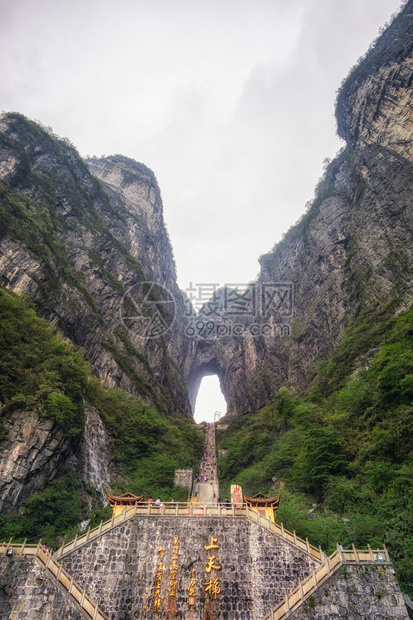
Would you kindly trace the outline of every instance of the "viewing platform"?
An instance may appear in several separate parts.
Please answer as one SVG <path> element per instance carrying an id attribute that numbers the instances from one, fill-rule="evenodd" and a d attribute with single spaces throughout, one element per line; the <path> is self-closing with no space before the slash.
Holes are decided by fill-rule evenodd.
<path id="1" fill-rule="evenodd" d="M 195 549 L 196 557 L 205 552 L 205 542 L 209 540 L 219 548 L 218 573 L 220 588 L 231 578 L 235 552 L 238 573 L 245 571 L 245 583 L 243 587 L 256 611 L 250 618 L 261 620 L 282 620 L 288 617 L 315 593 L 346 564 L 350 571 L 367 571 L 370 579 L 384 578 L 391 580 L 392 567 L 387 549 L 337 549 L 328 557 L 323 551 L 267 517 L 261 515 L 246 504 L 218 504 L 168 503 L 159 508 L 146 502 L 127 507 L 107 521 L 64 544 L 54 553 L 38 544 L 4 542 L 0 544 L 0 555 L 14 557 L 15 561 L 28 556 L 44 570 L 86 617 L 102 620 L 112 617 L 118 607 L 108 595 L 115 588 L 118 596 L 122 597 L 122 589 L 115 585 L 119 568 L 127 570 L 122 560 L 127 552 L 128 563 L 133 562 L 133 575 L 146 573 L 161 549 L 165 549 L 167 566 L 171 563 L 172 541 L 179 541 L 179 558 L 191 559 Z M 185 562 L 179 562 L 182 596 L 186 596 L 192 573 L 185 569 Z M 201 588 L 207 578 L 203 575 L 208 558 L 198 560 L 199 566 L 196 570 Z M 140 609 L 145 606 L 145 592 L 153 586 L 153 579 L 138 591 Z M 237 607 L 244 594 L 237 591 L 234 595 L 233 605 Z M 252 557 L 251 574 L 247 571 L 245 561 L 247 557 Z M 238 535 L 243 544 L 234 550 L 233 541 Z M 376 573 L 368 570 L 369 564 L 382 568 Z M 89 579 L 98 568 L 100 572 L 98 580 Z M 136 547 L 138 531 L 141 549 Z M 118 559 L 106 562 L 108 556 Z M 200 532 L 205 532 L 205 540 L 200 537 Z M 266 576 L 263 581 L 260 576 L 262 571 Z M 268 563 L 269 553 L 272 560 Z"/>
<path id="2" fill-rule="evenodd" d="M 250 497 L 244 494 L 240 485 L 231 485 L 230 499 L 218 500 L 218 488 L 214 428 L 209 425 L 198 479 L 187 486 L 193 490 L 186 502 L 145 501 L 145 496 L 129 493 L 107 496 L 113 511 L 111 519 L 83 532 L 54 551 L 41 544 L 14 543 L 10 540 L 0 544 L 0 562 L 6 571 L 14 564 L 17 583 L 19 566 L 28 566 L 39 583 L 47 576 L 49 588 L 62 592 L 65 598 L 60 603 L 65 618 L 71 604 L 85 618 L 100 620 L 135 617 L 144 620 L 156 617 L 170 617 L 178 609 L 194 620 L 201 604 L 203 617 L 221 617 L 222 604 L 234 620 L 239 617 L 240 605 L 246 611 L 245 620 L 301 620 L 316 600 L 327 609 L 322 617 L 336 617 L 337 601 L 344 602 L 350 611 L 354 608 L 353 594 L 347 592 L 347 583 L 340 579 L 342 572 L 351 580 L 351 592 L 361 593 L 355 607 L 365 606 L 365 591 L 373 592 L 369 605 L 372 610 L 377 606 L 375 590 L 383 597 L 384 618 L 404 618 L 401 598 L 387 549 L 355 549 L 342 549 L 338 544 L 331 556 L 275 521 L 281 495 L 269 498 L 260 492 Z M 39 599 L 44 595 L 43 590 L 35 594 Z M 324 594 L 332 591 L 330 599 Z"/>
<path id="3" fill-rule="evenodd" d="M 58 559 L 129 520 L 138 516 L 155 518 L 170 517 L 195 518 L 200 517 L 231 518 L 246 518 L 259 525 L 322 562 L 326 562 L 328 558 L 321 548 L 311 545 L 307 539 L 303 539 L 296 535 L 295 531 L 291 532 L 284 528 L 283 524 L 274 523 L 271 519 L 260 515 L 245 504 L 240 505 L 228 504 L 194 504 L 190 502 L 182 503 L 167 503 L 158 509 L 153 503 L 145 502 L 123 510 L 120 514 L 115 515 L 109 520 L 101 523 L 94 529 L 89 528 L 85 533 L 62 545 L 53 555 Z M 343 557 L 345 562 L 390 562 L 387 549 L 371 550 L 369 546 L 367 550 L 345 550 Z M 11 548 L 14 554 L 35 555 L 38 544 L 15 543 L 9 542 L 0 544 L 0 554 L 6 554 L 7 550 Z M 379 561 L 375 556 L 380 556 Z"/>

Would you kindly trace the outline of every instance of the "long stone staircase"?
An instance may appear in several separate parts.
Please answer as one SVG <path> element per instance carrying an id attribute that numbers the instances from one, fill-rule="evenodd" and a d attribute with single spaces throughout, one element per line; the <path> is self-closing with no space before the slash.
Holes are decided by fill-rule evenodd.
<path id="1" fill-rule="evenodd" d="M 197 483 L 197 497 L 183 503 L 175 502 L 165 503 L 158 507 L 151 503 L 142 502 L 125 508 L 106 522 L 102 522 L 94 529 L 89 528 L 85 533 L 62 545 L 54 554 L 42 548 L 40 541 L 37 545 L 3 543 L 0 547 L 0 554 L 10 552 L 17 555 L 33 556 L 49 576 L 74 604 L 83 617 L 95 620 L 109 620 L 108 616 L 100 610 L 98 606 L 62 565 L 60 561 L 72 553 L 107 534 L 131 520 L 143 517 L 158 520 L 167 518 L 196 519 L 200 517 L 245 519 L 287 543 L 289 549 L 294 548 L 297 552 L 292 551 L 293 556 L 305 554 L 313 570 L 308 576 L 300 581 L 297 574 L 291 583 L 298 584 L 284 595 L 284 599 L 265 616 L 265 620 L 284 620 L 296 611 L 344 564 L 391 564 L 386 548 L 379 550 L 358 550 L 354 549 L 343 551 L 338 549 L 329 557 L 319 548 L 284 528 L 283 523 L 279 524 L 251 509 L 246 504 L 220 503 L 211 495 L 214 490 L 218 495 L 218 486 L 216 482 L 216 466 L 214 430 L 210 427 L 204 451 L 202 480 Z M 265 604 L 260 610 L 260 618 L 268 612 Z M 271 600 L 277 601 L 284 591 L 282 588 L 277 597 Z M 80 574 L 76 575 L 82 581 Z M 97 596 L 104 596 L 102 592 Z"/>
<path id="2" fill-rule="evenodd" d="M 294 612 L 344 564 L 374 564 L 379 565 L 390 564 L 390 559 L 386 548 L 378 550 L 358 550 L 354 549 L 341 551 L 337 549 L 329 558 L 323 551 L 283 527 L 283 524 L 278 524 L 250 509 L 245 505 L 225 508 L 219 504 L 201 505 L 189 502 L 166 505 L 159 509 L 150 504 L 132 506 L 93 529 L 89 529 L 86 533 L 61 546 L 54 554 L 44 551 L 40 542 L 36 545 L 4 543 L 0 546 L 0 553 L 6 554 L 11 548 L 14 555 L 34 556 L 50 576 L 71 599 L 84 617 L 96 620 L 109 620 L 108 616 L 103 613 L 95 602 L 89 597 L 84 588 L 80 587 L 59 561 L 62 558 L 137 516 L 147 517 L 157 519 L 165 517 L 195 518 L 202 517 L 245 518 L 287 542 L 298 550 L 305 553 L 318 562 L 318 566 L 308 577 L 287 593 L 279 605 L 270 611 L 264 620 L 284 620 Z"/>
<path id="3" fill-rule="evenodd" d="M 345 564 L 363 564 L 367 565 L 376 564 L 391 564 L 386 548 L 379 550 L 372 550 L 369 545 L 368 550 L 356 550 L 354 546 L 352 550 L 337 550 L 329 557 L 324 556 L 324 560 L 321 566 L 317 570 L 313 570 L 312 574 L 306 579 L 302 581 L 286 595 L 283 601 L 269 613 L 265 620 L 282 620 L 287 618 L 303 604 L 336 572 Z"/>
<path id="4" fill-rule="evenodd" d="M 27 545 L 26 542 L 20 545 L 12 544 L 10 540 L 9 543 L 0 545 L 0 553 L 7 554 L 11 552 L 11 557 L 16 556 L 30 556 L 37 560 L 41 566 L 60 589 L 75 605 L 78 610 L 84 618 L 96 620 L 109 620 L 109 617 L 100 610 L 98 604 L 93 601 L 87 594 L 85 589 L 80 587 L 73 578 L 56 559 L 50 551 L 45 551 L 41 545 L 41 541 L 36 545 Z"/>

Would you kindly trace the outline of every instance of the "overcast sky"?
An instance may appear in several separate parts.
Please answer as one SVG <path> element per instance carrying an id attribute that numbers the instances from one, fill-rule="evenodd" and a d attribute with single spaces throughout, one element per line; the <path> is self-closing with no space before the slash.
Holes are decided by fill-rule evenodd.
<path id="1" fill-rule="evenodd" d="M 165 218 L 174 249 L 180 287 L 186 289 L 190 283 L 243 284 L 258 274 L 258 257 L 269 250 L 302 213 L 322 172 L 323 159 L 333 157 L 342 144 L 335 134 L 334 101 L 338 85 L 394 12 L 399 10 L 402 0 L 42 0 L 0 0 L 0 110 L 21 112 L 52 127 L 57 134 L 68 137 L 83 156 L 121 153 L 145 164 L 155 172 L 163 198 Z M 208 403 L 209 410 L 222 410 L 222 405 Z"/>

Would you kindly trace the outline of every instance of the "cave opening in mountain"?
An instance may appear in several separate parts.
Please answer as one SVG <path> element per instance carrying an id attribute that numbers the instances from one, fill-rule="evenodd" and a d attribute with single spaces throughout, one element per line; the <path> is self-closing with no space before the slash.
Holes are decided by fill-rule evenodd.
<path id="1" fill-rule="evenodd" d="M 194 416 L 195 422 L 199 424 L 204 421 L 209 422 L 214 422 L 218 416 L 214 414 L 220 413 L 221 418 L 227 411 L 227 404 L 220 385 L 220 381 L 217 374 L 210 374 L 202 377 L 197 395 L 196 397 L 194 409 Z"/>

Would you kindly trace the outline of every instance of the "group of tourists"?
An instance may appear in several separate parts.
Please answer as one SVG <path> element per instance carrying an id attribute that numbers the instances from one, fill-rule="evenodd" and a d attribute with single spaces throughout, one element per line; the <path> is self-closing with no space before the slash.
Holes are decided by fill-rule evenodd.
<path id="1" fill-rule="evenodd" d="M 215 427 L 213 423 L 209 423 L 206 428 L 206 436 L 202 458 L 200 466 L 200 471 L 195 483 L 193 494 L 196 502 L 207 503 L 217 503 L 218 497 L 218 488 L 217 469 L 215 443 Z"/>
<path id="2" fill-rule="evenodd" d="M 208 482 L 212 485 L 217 478 L 216 473 L 216 463 L 215 440 L 214 426 L 212 423 L 207 425 L 207 429 L 203 455 L 200 470 L 200 474 L 196 482 Z"/>
<path id="3" fill-rule="evenodd" d="M 161 501 L 159 497 L 157 498 L 155 502 L 154 501 L 152 497 L 151 496 L 148 500 L 148 504 L 152 506 L 153 504 L 156 508 L 160 508 L 164 507 L 164 503 Z"/>

